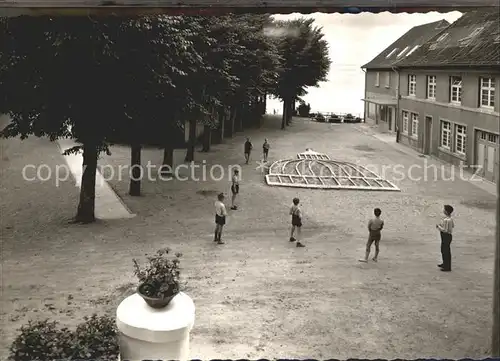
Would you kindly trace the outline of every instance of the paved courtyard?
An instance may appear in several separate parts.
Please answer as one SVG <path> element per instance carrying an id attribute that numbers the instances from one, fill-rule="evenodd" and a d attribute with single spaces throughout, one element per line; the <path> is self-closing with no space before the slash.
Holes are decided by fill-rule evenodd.
<path id="1" fill-rule="evenodd" d="M 449 166 L 434 179 L 433 171 L 421 167 L 438 163 L 372 136 L 368 127 L 351 124 L 321 124 L 299 119 L 285 131 L 279 130 L 279 119 L 269 118 L 261 130 L 250 130 L 214 147 L 214 152 L 196 154 L 198 163 L 207 167 L 214 164 L 242 166 L 240 210 L 230 212 L 225 237 L 227 245 L 217 246 L 212 242 L 214 196 L 219 191 L 229 192 L 228 175 L 221 181 L 143 181 L 143 197 L 134 198 L 127 195 L 128 181 L 125 174 L 110 181 L 112 187 L 136 216 L 130 219 L 101 221 L 92 225 L 71 225 L 66 222 L 76 211 L 78 189 L 71 178 L 55 187 L 55 181 L 22 181 L 22 169 L 25 164 L 46 164 L 52 168 L 65 163 L 56 145 L 43 139 L 17 140 L 0 140 L 2 149 L 0 190 L 2 223 L 2 278 L 0 359 L 4 358 L 17 328 L 31 319 L 50 317 L 70 326 L 94 312 L 113 312 L 120 301 L 134 290 L 136 282 L 132 273 L 132 259 L 165 246 L 183 253 L 184 290 L 196 301 L 197 313 L 191 341 L 191 357 L 204 359 L 273 358 L 407 358 L 428 357 L 451 358 L 479 358 L 488 355 L 490 341 L 496 196 L 462 179 L 450 180 Z M 327 154 L 334 160 L 357 163 L 373 170 L 385 166 L 385 177 L 399 187 L 401 192 L 302 189 L 267 186 L 256 164 L 243 165 L 243 141 L 248 134 L 257 148 L 253 158 L 260 158 L 260 145 L 266 136 L 271 144 L 270 161 L 295 157 L 307 148 Z M 455 206 L 456 229 L 452 246 L 453 273 L 438 272 L 439 242 L 435 227 L 445 202 Z M 374 207 L 381 207 L 385 223 L 379 263 L 362 264 L 356 260 L 363 255 L 366 236 L 366 223 Z M 288 242 L 288 206 L 296 195 L 303 203 L 305 248 L 298 249 Z M 130 150 L 124 147 L 114 147 L 112 156 L 100 160 L 116 169 L 130 162 Z M 162 150 L 145 149 L 142 157 L 144 163 L 161 164 Z"/>

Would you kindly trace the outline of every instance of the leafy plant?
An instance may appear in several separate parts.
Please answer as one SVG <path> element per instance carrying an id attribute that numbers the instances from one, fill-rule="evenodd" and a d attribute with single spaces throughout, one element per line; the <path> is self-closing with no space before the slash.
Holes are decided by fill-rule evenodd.
<path id="1" fill-rule="evenodd" d="M 97 359 L 103 361 L 111 361 L 116 360 L 119 353 L 119 345 L 117 332 L 114 319 L 108 316 L 98 316 L 95 314 L 90 317 L 84 317 L 85 322 L 77 326 L 73 336 L 73 340 L 74 348 L 73 357 L 77 359 Z"/>
<path id="2" fill-rule="evenodd" d="M 146 296 L 151 297 L 163 298 L 179 293 L 180 273 L 180 259 L 183 255 L 177 252 L 173 256 L 170 248 L 159 249 L 154 255 L 147 255 L 147 264 L 142 268 L 136 259 L 133 259 L 134 267 L 134 273 L 138 278 L 140 282 L 144 285 L 142 291 Z"/>
<path id="3" fill-rule="evenodd" d="M 38 321 L 30 321 L 19 329 L 19 333 L 10 347 L 9 361 L 50 361 L 63 359 L 67 360 L 82 359 L 99 359 L 105 361 L 115 361 L 119 353 L 119 345 L 114 320 L 107 316 L 99 316 L 95 314 L 89 318 L 85 318 L 84 322 L 78 325 L 76 329 L 72 331 L 67 328 L 61 328 L 57 322 L 48 320 Z"/>

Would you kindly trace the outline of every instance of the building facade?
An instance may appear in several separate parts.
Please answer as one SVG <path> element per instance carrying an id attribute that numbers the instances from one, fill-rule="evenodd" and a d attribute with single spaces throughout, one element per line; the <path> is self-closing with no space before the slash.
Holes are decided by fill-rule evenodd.
<path id="1" fill-rule="evenodd" d="M 426 24 L 412 28 L 368 63 L 362 66 L 365 73 L 364 119 L 367 124 L 375 125 L 381 132 L 395 132 L 397 127 L 398 102 L 399 90 L 400 86 L 398 73 L 394 65 L 400 60 L 409 56 L 417 50 L 424 42 L 450 24 L 444 20 L 436 22 Z"/>
<path id="2" fill-rule="evenodd" d="M 378 126 L 379 130 L 384 132 L 389 131 L 395 131 L 396 127 L 398 83 L 399 79 L 396 72 L 391 69 L 367 69 L 365 72 L 365 97 L 364 118 L 366 123 Z"/>
<path id="3" fill-rule="evenodd" d="M 468 170 L 493 182 L 499 182 L 500 91 L 500 80 L 499 23 L 498 16 L 476 11 L 464 15 L 454 23 L 431 39 L 413 56 L 403 60 L 396 66 L 399 73 L 400 90 L 397 115 L 401 142 L 425 154 L 431 155 L 457 166 L 465 166 Z"/>

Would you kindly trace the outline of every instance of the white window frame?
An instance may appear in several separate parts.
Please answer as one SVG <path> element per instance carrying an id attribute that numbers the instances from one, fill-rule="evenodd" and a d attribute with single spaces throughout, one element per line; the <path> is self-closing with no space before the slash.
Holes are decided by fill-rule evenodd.
<path id="1" fill-rule="evenodd" d="M 440 123 L 440 148 L 443 148 L 449 150 L 451 149 L 451 122 L 445 120 L 441 120 Z"/>
<path id="2" fill-rule="evenodd" d="M 409 75 L 408 76 L 408 95 L 411 96 L 416 96 L 416 75 L 412 74 L 411 74 Z"/>
<path id="3" fill-rule="evenodd" d="M 404 134 L 408 134 L 409 122 L 409 113 L 406 111 L 402 111 L 402 131 Z"/>
<path id="4" fill-rule="evenodd" d="M 451 76 L 450 79 L 450 103 L 459 104 L 463 103 L 462 102 L 462 77 L 460 76 Z M 455 91 L 457 95 L 454 99 L 454 91 Z"/>
<path id="5" fill-rule="evenodd" d="M 380 72 L 376 72 L 375 86 L 378 87 L 380 86 Z"/>
<path id="6" fill-rule="evenodd" d="M 411 113 L 411 136 L 416 139 L 418 139 L 418 133 L 419 117 L 417 113 Z"/>
<path id="7" fill-rule="evenodd" d="M 436 95 L 437 79 L 435 75 L 428 75 L 427 78 L 427 99 L 435 100 L 436 99 Z"/>
<path id="8" fill-rule="evenodd" d="M 463 125 L 457 124 L 455 124 L 455 128 L 454 147 L 454 152 L 461 155 L 466 155 L 467 137 L 467 127 Z M 461 143 L 461 146 L 459 150 L 459 147 Z M 459 145 L 459 138 L 460 140 L 460 144 Z"/>
<path id="9" fill-rule="evenodd" d="M 390 88 L 391 76 L 391 72 L 386 72 L 385 82 L 385 86 L 386 88 Z"/>
<path id="10" fill-rule="evenodd" d="M 489 77 L 480 77 L 480 100 L 479 104 L 481 108 L 494 109 L 495 87 L 495 83 L 496 79 Z M 486 98 L 483 93 L 483 92 L 486 92 Z"/>

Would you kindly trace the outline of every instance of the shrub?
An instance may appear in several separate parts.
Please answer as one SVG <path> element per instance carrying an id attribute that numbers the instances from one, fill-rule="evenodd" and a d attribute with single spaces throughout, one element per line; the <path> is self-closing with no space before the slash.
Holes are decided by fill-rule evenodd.
<path id="1" fill-rule="evenodd" d="M 73 358 L 82 359 L 98 359 L 101 361 L 111 361 L 116 360 L 119 353 L 119 345 L 117 332 L 114 319 L 107 316 L 98 316 L 95 314 L 90 317 L 85 317 L 85 321 L 77 326 L 73 336 L 73 340 L 75 348 L 73 354 Z"/>
<path id="2" fill-rule="evenodd" d="M 43 361 L 83 359 L 98 359 L 106 361 L 112 361 L 117 359 L 119 352 L 119 346 L 115 322 L 107 316 L 98 316 L 94 314 L 91 318 L 87 318 L 73 331 L 66 328 L 60 328 L 58 322 L 46 320 L 34 322 L 30 321 L 19 329 L 20 332 L 10 347 L 9 361 Z"/>

